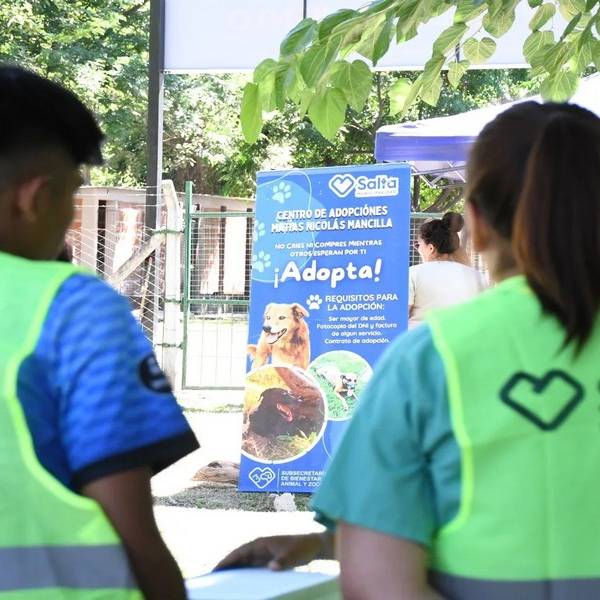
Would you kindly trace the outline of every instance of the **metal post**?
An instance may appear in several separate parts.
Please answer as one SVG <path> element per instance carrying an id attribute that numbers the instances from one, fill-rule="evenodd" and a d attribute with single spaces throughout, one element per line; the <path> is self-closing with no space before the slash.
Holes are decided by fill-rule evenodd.
<path id="1" fill-rule="evenodd" d="M 151 0 L 150 31 L 150 49 L 149 72 L 147 124 L 148 130 L 147 144 L 148 164 L 145 223 L 146 227 L 152 229 L 156 228 L 158 223 L 157 207 L 160 198 L 162 174 L 163 111 L 164 91 L 164 28 L 165 0 Z"/>
<path id="2" fill-rule="evenodd" d="M 226 236 L 226 229 L 227 219 L 223 218 L 219 220 L 219 247 L 218 245 L 219 261 L 218 286 L 218 297 L 223 300 L 224 292 L 224 286 L 225 264 L 226 254 L 225 250 Z M 220 212 L 227 213 L 227 206 L 222 205 L 220 208 Z"/>
<path id="3" fill-rule="evenodd" d="M 160 201 L 162 174 L 163 103 L 164 97 L 164 28 L 165 0 L 151 0 L 150 5 L 149 74 L 147 124 L 147 161 L 148 167 L 146 187 L 145 217 L 144 221 L 146 237 L 150 235 L 160 224 Z M 154 319 L 157 306 L 156 289 L 156 261 L 147 261 L 146 266 L 148 273 L 147 277 L 152 300 L 149 304 L 148 309 L 144 310 L 141 316 L 141 321 L 147 336 L 152 340 L 154 332 Z"/>
<path id="4" fill-rule="evenodd" d="M 252 259 L 253 242 L 254 220 L 253 209 L 247 207 L 246 212 L 250 214 L 246 218 L 246 232 L 245 249 L 244 290 L 244 300 L 249 300 L 250 294 L 250 279 Z"/>
<path id="5" fill-rule="evenodd" d="M 192 195 L 193 185 L 190 180 L 185 183 L 185 211 L 184 216 L 185 246 L 183 296 L 183 351 L 182 374 L 181 384 L 184 389 L 186 386 L 187 365 L 188 347 L 188 329 L 190 296 L 190 279 L 192 232 L 191 224 L 192 200 Z"/>
<path id="6" fill-rule="evenodd" d="M 182 356 L 181 349 L 181 317 L 182 313 L 181 298 L 181 242 L 182 220 L 181 209 L 173 183 L 171 180 L 163 182 L 163 196 L 167 213 L 166 224 L 165 261 L 164 270 L 165 284 L 164 317 L 162 364 L 163 369 L 170 380 L 175 390 L 181 389 Z"/>

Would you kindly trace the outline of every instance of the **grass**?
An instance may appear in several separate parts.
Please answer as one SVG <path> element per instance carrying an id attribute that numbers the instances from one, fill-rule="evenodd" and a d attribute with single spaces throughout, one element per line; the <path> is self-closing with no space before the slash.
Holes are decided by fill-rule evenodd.
<path id="1" fill-rule="evenodd" d="M 254 493 L 240 492 L 233 486 L 218 487 L 205 485 L 198 485 L 168 497 L 157 497 L 153 500 L 155 505 L 218 510 L 237 510 L 257 512 L 274 512 L 273 499 L 272 495 L 268 493 Z M 308 511 L 311 494 L 294 494 L 297 511 Z"/>

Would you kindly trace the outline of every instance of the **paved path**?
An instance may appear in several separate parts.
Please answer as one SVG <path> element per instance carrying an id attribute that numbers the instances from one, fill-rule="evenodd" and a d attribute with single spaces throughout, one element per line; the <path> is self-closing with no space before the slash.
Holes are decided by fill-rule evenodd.
<path id="1" fill-rule="evenodd" d="M 239 545 L 262 535 L 274 535 L 284 533 L 305 533 L 313 531 L 319 531 L 323 528 L 314 521 L 310 512 L 279 513 L 253 512 L 230 510 L 215 510 L 157 506 L 155 512 L 161 533 L 187 578 L 210 571 L 221 558 Z"/>
<path id="2" fill-rule="evenodd" d="M 322 530 L 321 526 L 314 522 L 310 512 L 252 512 L 236 510 L 218 510 L 161 506 L 155 506 L 155 512 L 160 530 L 186 577 L 191 577 L 210 571 L 217 561 L 237 546 L 262 535 L 272 535 L 284 533 L 301 533 Z M 239 461 L 242 419 L 241 413 L 199 413 L 187 412 L 186 416 L 203 446 L 152 479 L 152 488 L 154 496 L 171 496 L 193 485 L 192 476 L 203 466 L 215 459 Z M 315 570 L 331 572 L 336 570 L 335 564 L 320 560 Z"/>

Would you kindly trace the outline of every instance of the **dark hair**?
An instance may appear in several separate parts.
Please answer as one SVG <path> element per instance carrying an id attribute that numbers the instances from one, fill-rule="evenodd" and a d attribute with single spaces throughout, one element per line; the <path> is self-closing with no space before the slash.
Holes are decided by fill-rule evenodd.
<path id="1" fill-rule="evenodd" d="M 442 219 L 432 219 L 422 224 L 419 231 L 419 235 L 426 244 L 432 244 L 439 254 L 450 254 L 456 251 L 460 245 L 460 240 L 457 232 L 462 230 L 464 223 L 463 217 L 459 214 L 455 212 L 449 212 L 444 215 Z"/>
<path id="2" fill-rule="evenodd" d="M 70 243 L 65 242 L 62 249 L 59 254 L 55 259 L 60 262 L 73 263 L 73 249 Z"/>
<path id="3" fill-rule="evenodd" d="M 74 94 L 57 84 L 19 67 L 0 64 L 0 168 L 0 186 L 7 183 L 6 179 L 15 176 L 15 166 L 21 166 L 23 162 L 31 161 L 38 151 L 60 148 L 77 164 L 102 164 L 101 145 L 103 135 L 92 114 Z"/>
<path id="4" fill-rule="evenodd" d="M 575 340 L 578 350 L 582 347 L 592 331 L 600 303 L 600 119 L 588 110 L 570 104 L 542 104 L 527 102 L 515 106 L 500 115 L 484 128 L 473 148 L 468 164 L 466 198 L 498 234 L 512 242 L 513 251 L 518 264 L 545 310 L 556 317 L 565 329 L 565 345 Z"/>

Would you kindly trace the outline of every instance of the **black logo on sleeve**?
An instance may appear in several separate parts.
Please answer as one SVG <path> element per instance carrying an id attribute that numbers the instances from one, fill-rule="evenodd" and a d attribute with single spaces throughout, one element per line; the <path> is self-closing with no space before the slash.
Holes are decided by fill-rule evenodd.
<path id="1" fill-rule="evenodd" d="M 559 370 L 550 370 L 543 376 L 539 378 L 524 372 L 515 373 L 500 390 L 500 397 L 503 402 L 544 431 L 548 431 L 556 429 L 565 421 L 583 399 L 584 395 L 584 388 L 578 381 L 563 371 Z"/>
<path id="2" fill-rule="evenodd" d="M 142 383 L 149 389 L 154 392 L 161 393 L 168 393 L 172 391 L 170 383 L 160 367 L 155 356 L 152 354 L 143 359 L 139 366 L 139 373 Z"/>

